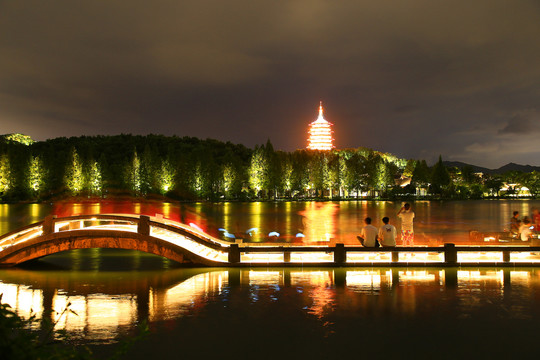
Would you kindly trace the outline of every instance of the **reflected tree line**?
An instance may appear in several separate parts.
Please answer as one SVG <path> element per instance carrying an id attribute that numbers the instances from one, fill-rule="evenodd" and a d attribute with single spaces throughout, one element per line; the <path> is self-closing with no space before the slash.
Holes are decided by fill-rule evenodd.
<path id="1" fill-rule="evenodd" d="M 25 135 L 11 134 L 0 137 L 0 197 L 1 201 L 41 200 L 77 196 L 103 197 L 114 196 L 164 196 L 180 200 L 213 200 L 317 199 L 384 198 L 413 198 L 417 197 L 459 199 L 513 196 L 524 186 L 530 190 L 530 194 L 535 197 L 540 193 L 540 174 L 536 172 L 527 173 L 515 172 L 493 175 L 475 173 L 471 167 L 447 168 L 441 159 L 430 168 L 424 160 L 401 159 L 393 155 L 365 148 L 325 151 L 297 150 L 293 152 L 275 151 L 270 141 L 253 149 L 237 144 L 209 139 L 203 140 L 197 138 L 154 135 L 140 136 L 128 135 L 57 138 L 35 143 Z"/>

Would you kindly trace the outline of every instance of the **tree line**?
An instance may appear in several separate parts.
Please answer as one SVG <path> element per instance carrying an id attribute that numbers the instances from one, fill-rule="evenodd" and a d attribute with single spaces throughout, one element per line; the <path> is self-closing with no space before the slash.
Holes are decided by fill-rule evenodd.
<path id="1" fill-rule="evenodd" d="M 510 173 L 498 175 L 478 175 L 469 167 L 459 169 L 445 167 L 441 159 L 430 168 L 424 160 L 402 159 L 390 154 L 366 148 L 346 149 L 327 151 L 297 150 L 293 152 L 275 151 L 270 141 L 253 149 L 237 144 L 209 139 L 155 135 L 139 136 L 129 135 L 59 138 L 36 142 L 23 135 L 11 134 L 0 137 L 0 201 L 36 201 L 66 197 L 161 196 L 181 200 L 211 200 L 319 199 L 382 198 L 424 197 L 433 198 L 477 198 L 515 195 L 511 189 L 501 193 L 504 184 L 513 184 L 515 189 L 522 185 L 528 188 L 532 196 L 540 194 L 540 177 L 538 173 Z"/>

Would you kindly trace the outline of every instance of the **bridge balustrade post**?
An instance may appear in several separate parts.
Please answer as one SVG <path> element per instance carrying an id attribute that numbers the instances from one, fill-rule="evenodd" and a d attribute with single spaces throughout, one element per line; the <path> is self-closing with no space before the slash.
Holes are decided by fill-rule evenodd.
<path id="1" fill-rule="evenodd" d="M 455 244 L 451 243 L 445 243 L 444 246 L 444 257 L 445 263 L 450 264 L 456 264 L 457 262 L 457 251 L 455 247 Z"/>
<path id="2" fill-rule="evenodd" d="M 54 227 L 55 223 L 56 215 L 50 215 L 46 217 L 45 218 L 42 227 L 43 235 L 46 235 L 54 233 Z"/>
<path id="3" fill-rule="evenodd" d="M 239 263 L 240 261 L 240 252 L 238 244 L 232 244 L 229 246 L 229 250 L 228 259 L 229 263 Z"/>
<path id="4" fill-rule="evenodd" d="M 283 250 L 285 251 L 283 251 L 284 263 L 290 263 L 291 259 L 291 255 L 290 251 Z"/>
<path id="5" fill-rule="evenodd" d="M 150 226 L 149 222 L 150 220 L 149 216 L 141 215 L 139 219 L 137 230 L 138 233 L 144 235 L 150 235 Z"/>
<path id="6" fill-rule="evenodd" d="M 335 265 L 342 265 L 346 263 L 346 251 L 343 243 L 336 243 L 334 251 L 334 261 Z"/>
<path id="7" fill-rule="evenodd" d="M 392 262 L 399 262 L 399 252 L 395 251 L 392 251 Z"/>
<path id="8" fill-rule="evenodd" d="M 502 255 L 503 261 L 503 262 L 507 263 L 510 262 L 510 253 L 511 255 L 510 251 L 503 251 Z"/>

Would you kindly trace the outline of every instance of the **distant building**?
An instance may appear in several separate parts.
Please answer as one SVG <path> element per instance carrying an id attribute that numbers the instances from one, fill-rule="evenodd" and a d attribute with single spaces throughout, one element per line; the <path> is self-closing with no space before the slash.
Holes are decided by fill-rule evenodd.
<path id="1" fill-rule="evenodd" d="M 334 140 L 332 136 L 333 130 L 330 128 L 334 125 L 323 118 L 323 111 L 322 102 L 321 100 L 319 110 L 319 115 L 317 119 L 313 122 L 309 124 L 309 132 L 308 144 L 307 149 L 314 150 L 330 150 L 334 148 L 333 142 Z"/>

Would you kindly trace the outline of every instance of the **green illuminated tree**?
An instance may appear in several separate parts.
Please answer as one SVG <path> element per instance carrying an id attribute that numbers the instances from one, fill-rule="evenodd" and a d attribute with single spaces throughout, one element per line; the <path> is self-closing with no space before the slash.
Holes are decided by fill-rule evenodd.
<path id="1" fill-rule="evenodd" d="M 496 175 L 488 175 L 484 182 L 484 185 L 489 192 L 491 196 L 496 196 L 497 198 L 500 194 L 500 190 L 502 187 L 504 182 L 503 181 L 500 176 Z"/>
<path id="2" fill-rule="evenodd" d="M 195 166 L 194 170 L 192 172 L 192 177 L 193 179 L 191 183 L 192 189 L 196 195 L 196 196 L 200 198 L 203 197 L 205 190 L 206 186 L 205 181 L 205 175 L 204 175 L 201 163 L 197 163 Z"/>
<path id="3" fill-rule="evenodd" d="M 261 146 L 261 147 L 256 146 L 251 158 L 250 163 L 248 174 L 249 176 L 249 182 L 250 188 L 254 191 L 256 196 L 259 196 L 262 191 L 267 189 L 269 184 L 268 173 L 268 166 L 269 166 L 266 154 L 265 147 Z"/>
<path id="4" fill-rule="evenodd" d="M 159 183 L 159 189 L 162 194 L 166 193 L 172 189 L 174 185 L 175 172 L 168 159 L 164 159 L 161 163 L 160 171 L 158 175 Z"/>
<path id="5" fill-rule="evenodd" d="M 0 196 L 4 195 L 6 193 L 10 190 L 12 180 L 11 179 L 11 170 L 9 158 L 7 154 L 3 154 L 1 155 L 0 156 Z"/>
<path id="6" fill-rule="evenodd" d="M 127 165 L 125 171 L 125 179 L 131 191 L 137 194 L 141 193 L 141 180 L 140 171 L 141 163 L 136 150 L 133 150 L 131 161 Z"/>
<path id="7" fill-rule="evenodd" d="M 32 197 L 38 197 L 41 191 L 43 191 L 45 174 L 45 170 L 40 156 L 31 156 L 28 166 L 27 175 L 27 182 L 28 189 Z"/>
<path id="8" fill-rule="evenodd" d="M 282 187 L 285 192 L 286 196 L 290 196 L 293 188 L 294 177 L 294 173 L 293 160 L 291 155 L 287 153 L 280 153 L 280 160 L 282 172 Z"/>
<path id="9" fill-rule="evenodd" d="M 362 190 L 367 188 L 366 175 L 366 162 L 364 157 L 357 152 L 354 152 L 346 162 L 345 184 L 349 192 L 356 191 L 357 198 Z"/>
<path id="10" fill-rule="evenodd" d="M 524 186 L 528 188 L 532 196 L 536 198 L 540 195 L 540 173 L 536 171 L 533 171 L 529 173 L 525 173 L 520 176 L 520 183 L 524 185 Z"/>
<path id="11" fill-rule="evenodd" d="M 78 154 L 76 148 L 72 147 L 66 168 L 64 180 L 66 185 L 67 189 L 72 195 L 79 194 L 83 188 L 84 183 L 83 168 Z"/>
<path id="12" fill-rule="evenodd" d="M 340 183 L 340 158 L 338 153 L 332 152 L 327 154 L 328 163 L 327 164 L 327 172 L 328 170 L 327 182 L 329 193 L 330 199 L 334 198 L 333 197 L 334 189 L 339 189 Z"/>
<path id="13" fill-rule="evenodd" d="M 100 164 L 92 159 L 91 158 L 90 165 L 88 171 L 88 182 L 87 180 L 88 188 L 90 193 L 96 195 L 101 195 L 103 187 L 102 172 Z"/>

